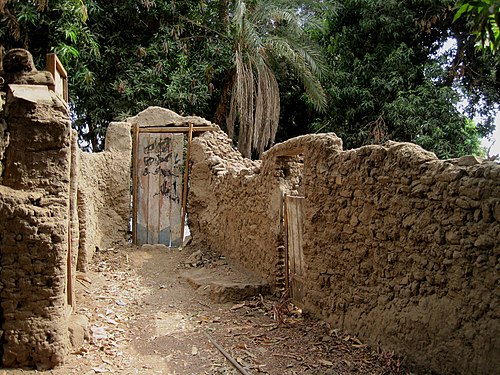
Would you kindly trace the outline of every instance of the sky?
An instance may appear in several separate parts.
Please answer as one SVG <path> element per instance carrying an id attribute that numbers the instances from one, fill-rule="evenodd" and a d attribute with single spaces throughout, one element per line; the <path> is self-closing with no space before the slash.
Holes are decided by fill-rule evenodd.
<path id="1" fill-rule="evenodd" d="M 494 140 L 495 142 L 490 151 L 490 156 L 495 155 L 500 155 L 500 113 L 498 113 L 496 117 L 495 123 L 496 125 L 495 130 L 491 136 L 491 140 L 486 139 L 482 139 L 482 146 L 486 147 L 486 149 L 491 145 Z"/>
<path id="2" fill-rule="evenodd" d="M 481 141 L 481 145 L 487 149 L 494 143 L 490 150 L 490 156 L 495 155 L 500 155 L 500 112 L 496 114 L 495 125 L 495 131 L 487 138 L 483 138 Z M 454 51 L 457 47 L 456 42 L 453 38 L 449 38 L 444 44 L 436 53 L 435 57 L 441 56 L 445 54 L 449 54 L 449 56 L 454 56 Z M 461 103 L 461 108 L 465 107 L 465 103 Z M 449 51 L 453 51 L 451 55 Z M 451 59 L 451 57 L 448 58 Z"/>

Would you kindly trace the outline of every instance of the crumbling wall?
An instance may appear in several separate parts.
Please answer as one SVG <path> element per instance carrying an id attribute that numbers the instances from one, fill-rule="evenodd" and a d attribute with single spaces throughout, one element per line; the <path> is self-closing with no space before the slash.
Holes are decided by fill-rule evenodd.
<path id="1" fill-rule="evenodd" d="M 193 245 L 222 254 L 253 271 L 272 284 L 274 282 L 277 259 L 276 255 L 279 237 L 279 216 L 280 192 L 279 181 L 262 174 L 260 162 L 255 162 L 244 158 L 232 148 L 231 142 L 223 132 L 208 132 L 194 139 L 191 149 L 192 164 L 188 202 L 188 222 L 193 239 Z"/>
<path id="2" fill-rule="evenodd" d="M 45 88 L 32 89 L 40 94 L 39 100 L 29 101 L 14 94 L 15 86 L 10 85 L 7 97 L 5 118 L 10 136 L 10 140 L 5 156 L 5 169 L 0 194 L 0 246 L 1 251 L 0 266 L 0 292 L 3 320 L 2 324 L 3 364 L 7 366 L 37 366 L 41 368 L 49 368 L 61 363 L 67 350 L 68 333 L 67 329 L 68 309 L 66 289 L 67 285 L 68 217 L 70 171 L 70 125 L 67 110 L 63 104 Z"/>
<path id="3" fill-rule="evenodd" d="M 222 254 L 268 281 L 273 290 L 281 284 L 280 250 L 284 244 L 282 216 L 282 198 L 284 193 L 295 195 L 300 194 L 301 163 L 290 150 L 304 150 L 307 145 L 318 141 L 320 137 L 316 136 L 296 138 L 293 147 L 281 148 L 277 147 L 264 159 L 264 163 L 243 158 L 239 152 L 233 149 L 232 142 L 225 133 L 221 132 L 208 132 L 193 140 L 191 159 L 192 163 L 188 201 L 188 221 L 193 239 L 193 245 Z M 338 138 L 321 137 L 322 141 L 331 141 L 341 144 Z"/>
<path id="4" fill-rule="evenodd" d="M 315 157 L 305 161 L 304 176 L 305 207 L 304 234 L 304 253 L 307 269 L 305 306 L 334 324 L 358 335 L 373 344 L 379 344 L 386 350 L 394 350 L 422 368 L 429 368 L 440 373 L 493 373 L 500 368 L 499 282 L 500 230 L 500 166 L 490 162 L 481 163 L 472 157 L 440 162 L 434 155 L 414 145 L 393 143 L 387 147 L 369 146 L 354 150 L 332 153 L 327 148 L 317 148 Z"/>
<path id="5" fill-rule="evenodd" d="M 130 162 L 131 145 L 130 126 L 125 123 L 113 123 L 108 130 L 105 153 L 91 155 L 82 153 L 78 148 L 76 132 L 71 130 L 67 105 L 46 87 L 54 83 L 49 73 L 35 71 L 30 52 L 23 50 L 10 50 L 4 60 L 5 73 L 0 72 L 0 322 L 0 353 L 2 364 L 8 367 L 28 367 L 35 366 L 39 369 L 49 369 L 62 363 L 69 347 L 68 332 L 71 308 L 74 303 L 73 289 L 79 243 L 83 244 L 84 269 L 92 254 L 88 249 L 111 244 L 127 237 L 130 204 Z"/>
<path id="6" fill-rule="evenodd" d="M 80 243 L 78 261 L 78 270 L 86 272 L 96 249 L 100 248 L 104 249 L 125 241 L 128 237 L 128 232 L 130 216 L 130 204 L 131 194 L 130 189 L 132 141 L 130 131 L 130 124 L 115 122 L 108 126 L 105 142 L 105 151 L 98 153 L 89 153 L 78 151 L 78 186 L 77 201 L 80 230 Z"/>
<path id="7" fill-rule="evenodd" d="M 273 266 L 277 260 L 276 246 L 280 246 L 280 193 L 297 191 L 304 195 L 303 250 L 306 268 L 303 307 L 338 327 L 358 335 L 369 344 L 393 350 L 418 368 L 444 373 L 494 373 L 500 366 L 498 353 L 500 332 L 499 278 L 500 234 L 500 166 L 471 157 L 442 161 L 414 144 L 399 143 L 342 151 L 341 140 L 330 134 L 299 137 L 276 146 L 264 154 L 262 164 L 243 159 L 231 149 L 229 141 L 219 134 L 207 134 L 195 140 L 188 211 L 193 237 L 273 282 Z M 283 178 L 283 158 L 297 153 L 303 156 L 303 175 L 296 189 Z"/>
<path id="8" fill-rule="evenodd" d="M 4 167 L 5 151 L 8 145 L 9 141 L 9 136 L 7 130 L 7 125 L 5 121 L 4 109 L 6 97 L 6 92 L 0 90 L 0 184 L 2 183 L 3 177 Z M 4 79 L 0 77 L 0 83 Z"/>

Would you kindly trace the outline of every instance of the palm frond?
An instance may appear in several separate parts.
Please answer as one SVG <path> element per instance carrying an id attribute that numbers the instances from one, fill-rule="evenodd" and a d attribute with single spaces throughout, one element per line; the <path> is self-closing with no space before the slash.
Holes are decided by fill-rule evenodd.
<path id="1" fill-rule="evenodd" d="M 315 108 L 319 110 L 326 108 L 326 96 L 319 79 L 325 71 L 325 64 L 318 49 L 309 41 L 304 27 L 305 21 L 298 10 L 284 0 L 256 0 L 248 3 L 243 0 L 235 0 L 234 4 L 231 29 L 234 48 L 234 60 L 235 64 L 234 85 L 230 101 L 230 106 L 226 121 L 229 135 L 234 139 L 236 121 L 239 125 L 238 138 L 238 147 L 244 156 L 250 157 L 253 149 L 260 155 L 264 149 L 273 143 L 278 129 L 280 105 L 278 82 L 270 64 L 273 60 L 277 62 L 276 67 L 285 64 L 291 67 L 302 83 Z"/>
<path id="2" fill-rule="evenodd" d="M 265 148 L 273 143 L 275 138 L 279 122 L 280 103 L 278 83 L 274 74 L 266 64 L 259 67 L 257 81 L 257 94 L 255 102 L 254 137 L 252 145 L 259 155 L 265 150 Z"/>
<path id="3" fill-rule="evenodd" d="M 319 79 L 315 73 L 310 67 L 307 60 L 306 55 L 296 52 L 287 42 L 281 38 L 268 38 L 269 50 L 273 52 L 279 60 L 285 60 L 301 81 L 316 110 L 321 111 L 326 109 L 327 104 L 326 95 Z"/>

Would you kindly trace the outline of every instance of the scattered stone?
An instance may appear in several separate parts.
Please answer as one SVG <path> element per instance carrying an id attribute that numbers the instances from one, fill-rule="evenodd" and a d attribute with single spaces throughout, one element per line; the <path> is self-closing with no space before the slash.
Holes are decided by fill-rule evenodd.
<path id="1" fill-rule="evenodd" d="M 83 315 L 77 314 L 72 314 L 69 320 L 68 329 L 69 333 L 69 337 L 72 347 L 76 349 L 81 347 L 84 343 L 84 341 L 89 339 L 89 322 L 87 317 Z"/>

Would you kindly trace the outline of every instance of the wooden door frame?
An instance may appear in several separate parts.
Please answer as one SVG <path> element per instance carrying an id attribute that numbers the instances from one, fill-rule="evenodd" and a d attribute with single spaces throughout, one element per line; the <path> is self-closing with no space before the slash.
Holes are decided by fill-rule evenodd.
<path id="1" fill-rule="evenodd" d="M 132 173 L 133 177 L 132 188 L 132 240 L 133 244 L 137 244 L 137 234 L 138 190 L 139 148 L 139 135 L 147 133 L 161 134 L 164 133 L 173 133 L 188 134 L 187 150 L 185 164 L 181 209 L 181 248 L 184 237 L 184 231 L 186 211 L 187 201 L 190 160 L 191 145 L 194 132 L 216 131 L 219 129 L 214 126 L 195 126 L 191 123 L 188 123 L 187 126 L 148 126 L 142 127 L 136 122 L 132 124 L 133 138 L 133 169 Z"/>

